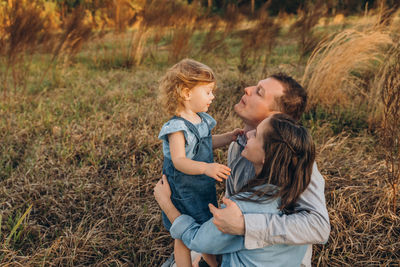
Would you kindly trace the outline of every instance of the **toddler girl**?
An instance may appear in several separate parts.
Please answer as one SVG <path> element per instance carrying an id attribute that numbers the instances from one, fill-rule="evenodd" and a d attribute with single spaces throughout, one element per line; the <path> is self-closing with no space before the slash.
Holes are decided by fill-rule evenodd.
<path id="1" fill-rule="evenodd" d="M 217 205 L 215 180 L 220 181 L 227 178 L 231 170 L 226 166 L 213 162 L 213 149 L 226 145 L 235 140 L 242 130 L 238 129 L 221 135 L 211 135 L 211 130 L 216 126 L 216 121 L 206 113 L 214 97 L 213 92 L 216 86 L 214 72 L 207 66 L 192 59 L 184 59 L 169 69 L 162 79 L 160 85 L 160 97 L 167 113 L 174 115 L 169 121 L 164 124 L 158 137 L 163 141 L 163 151 L 164 157 L 163 172 L 167 177 L 172 192 L 171 199 L 180 212 L 191 216 L 200 224 L 210 219 L 212 215 L 209 211 L 208 204 Z M 191 266 L 190 250 L 181 241 L 176 239 L 174 245 L 175 260 L 178 266 Z M 214 255 L 202 254 L 209 266 L 218 266 Z M 163 223 L 168 230 L 172 225 L 163 212 Z"/>

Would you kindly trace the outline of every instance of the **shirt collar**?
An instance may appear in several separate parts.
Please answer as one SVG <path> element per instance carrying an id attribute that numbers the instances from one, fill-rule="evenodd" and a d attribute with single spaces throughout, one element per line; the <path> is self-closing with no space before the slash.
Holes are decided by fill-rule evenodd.
<path id="1" fill-rule="evenodd" d="M 246 136 L 247 135 L 243 134 L 238 136 L 236 141 L 239 145 L 243 147 L 246 146 L 247 140 Z"/>

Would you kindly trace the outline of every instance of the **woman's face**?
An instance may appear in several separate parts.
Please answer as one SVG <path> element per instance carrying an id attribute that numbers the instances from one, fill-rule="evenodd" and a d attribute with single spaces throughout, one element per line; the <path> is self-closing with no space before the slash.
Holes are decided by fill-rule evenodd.
<path id="1" fill-rule="evenodd" d="M 257 169 L 261 170 L 265 157 L 264 145 L 264 141 L 263 137 L 265 133 L 270 127 L 269 122 L 269 118 L 267 118 L 259 124 L 255 130 L 250 131 L 246 133 L 247 139 L 247 143 L 244 149 L 241 154 L 244 157 L 254 164 L 257 173 Z"/>

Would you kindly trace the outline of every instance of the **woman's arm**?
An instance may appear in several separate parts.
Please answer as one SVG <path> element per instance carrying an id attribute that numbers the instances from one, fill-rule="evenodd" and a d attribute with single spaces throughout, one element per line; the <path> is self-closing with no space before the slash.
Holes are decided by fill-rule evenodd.
<path id="1" fill-rule="evenodd" d="M 156 200 L 172 224 L 170 231 L 173 238 L 182 240 L 189 249 L 205 253 L 216 254 L 221 254 L 228 253 L 244 249 L 244 244 L 243 237 L 226 234 L 219 231 L 212 222 L 212 219 L 201 225 L 197 224 L 192 217 L 186 215 L 182 215 L 175 207 L 170 199 L 171 193 L 169 185 L 165 175 L 163 175 L 162 179 L 157 183 L 154 189 L 154 195 Z"/>
<path id="2" fill-rule="evenodd" d="M 300 197 L 298 204 L 303 211 L 288 215 L 266 214 L 254 214 L 248 213 L 243 215 L 237 205 L 233 202 L 224 209 L 210 209 L 214 216 L 214 222 L 220 230 L 226 233 L 245 235 L 245 245 L 247 249 L 253 249 L 275 244 L 286 244 L 295 245 L 324 243 L 328 240 L 330 231 L 330 226 L 328 213 L 326 207 L 324 192 L 324 180 L 319 172 L 315 163 L 314 163 L 312 175 L 310 184 Z"/>
<path id="3" fill-rule="evenodd" d="M 186 158 L 185 147 L 185 142 L 184 135 L 182 131 L 178 131 L 168 135 L 168 139 L 170 147 L 171 160 L 172 160 L 175 168 L 180 171 L 186 174 L 192 175 L 196 175 L 205 174 L 210 177 L 218 181 L 222 181 L 222 179 L 226 179 L 230 173 L 230 169 L 226 166 L 221 164 L 215 163 L 208 163 L 196 161 Z"/>
<path id="4" fill-rule="evenodd" d="M 195 251 L 211 254 L 222 254 L 235 252 L 244 249 L 244 237 L 242 236 L 225 234 L 218 230 L 212 221 L 212 218 L 206 222 L 200 225 L 191 217 L 187 215 L 182 215 L 177 217 L 170 229 L 171 236 L 175 239 L 181 239 L 188 248 Z"/>
<path id="5" fill-rule="evenodd" d="M 171 191 L 167 179 L 165 175 L 162 176 L 162 177 L 157 183 L 154 189 L 154 196 L 160 207 L 164 212 L 167 216 L 170 222 L 173 223 L 177 217 L 179 217 L 181 214 L 176 208 L 173 204 L 170 197 L 171 197 Z"/>
<path id="6" fill-rule="evenodd" d="M 229 144 L 237 139 L 238 135 L 243 134 L 243 129 L 236 129 L 232 131 L 222 134 L 216 135 L 212 135 L 212 141 L 213 149 L 219 148 Z"/>

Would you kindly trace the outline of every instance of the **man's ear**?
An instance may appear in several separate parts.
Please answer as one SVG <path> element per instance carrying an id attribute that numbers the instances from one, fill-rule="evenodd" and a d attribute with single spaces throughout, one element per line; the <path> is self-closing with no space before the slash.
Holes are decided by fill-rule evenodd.
<path id="1" fill-rule="evenodd" d="M 191 90 L 188 88 L 186 87 L 182 89 L 182 95 L 185 100 L 186 101 L 190 100 L 191 96 Z"/>

